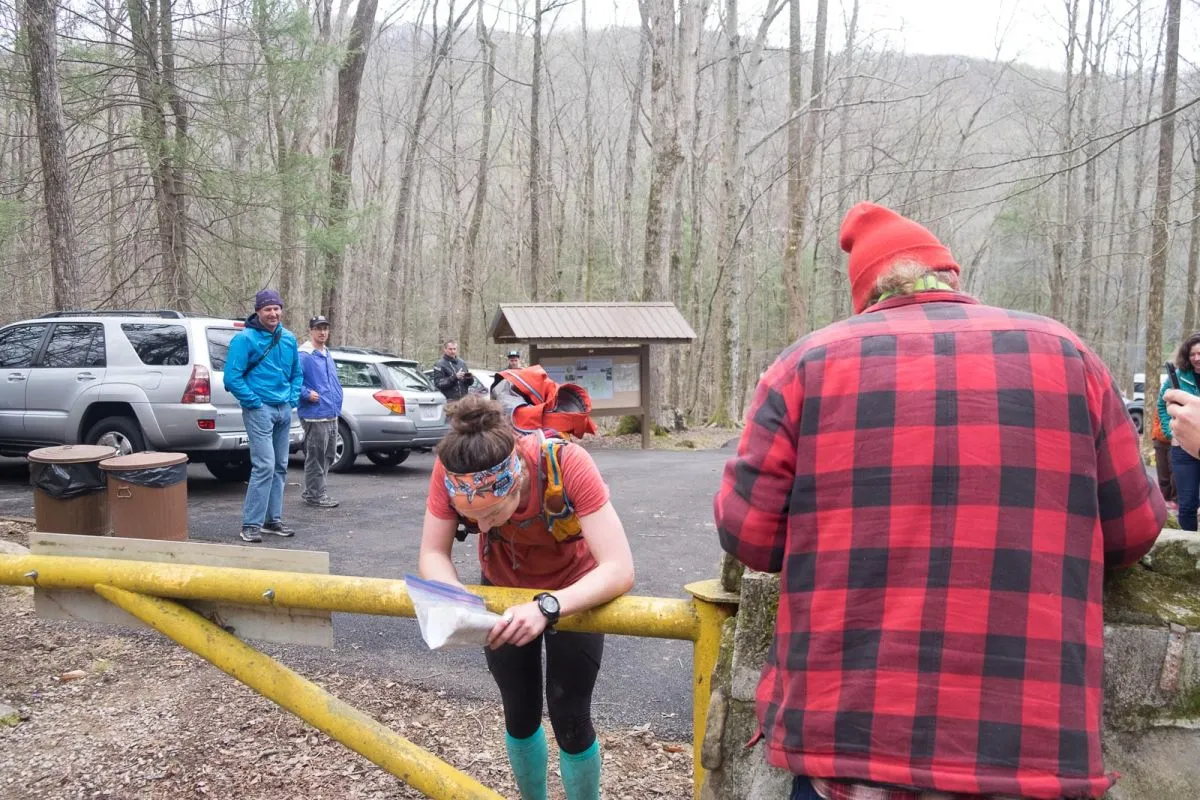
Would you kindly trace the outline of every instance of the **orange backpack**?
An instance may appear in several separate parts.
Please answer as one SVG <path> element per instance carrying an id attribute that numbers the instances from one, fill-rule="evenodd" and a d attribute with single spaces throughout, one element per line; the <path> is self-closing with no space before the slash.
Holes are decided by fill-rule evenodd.
<path id="1" fill-rule="evenodd" d="M 592 408 L 590 397 L 585 389 L 575 384 L 558 384 L 550 378 L 543 367 L 536 365 L 498 372 L 490 395 L 502 404 L 510 414 L 511 423 L 518 434 L 525 435 L 540 431 L 547 436 L 568 439 L 596 433 L 596 427 L 589 415 Z"/>

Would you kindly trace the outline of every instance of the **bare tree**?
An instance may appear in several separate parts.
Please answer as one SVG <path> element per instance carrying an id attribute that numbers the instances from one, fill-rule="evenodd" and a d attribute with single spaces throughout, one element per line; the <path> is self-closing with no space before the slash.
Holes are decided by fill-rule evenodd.
<path id="1" fill-rule="evenodd" d="M 360 0 L 346 44 L 346 56 L 338 72 L 337 117 L 330 163 L 330 185 L 329 218 L 339 233 L 326 255 L 321 305 L 335 327 L 340 321 L 339 303 L 345 264 L 345 232 L 352 182 L 352 171 L 362 76 L 372 36 L 378 0 Z"/>
<path id="2" fill-rule="evenodd" d="M 67 144 L 56 64 L 56 15 L 55 0 L 25 0 L 23 20 L 28 36 L 27 49 L 43 173 L 43 198 L 50 237 L 49 245 L 55 309 L 80 308 L 81 285 L 76 250 L 76 241 L 71 178 L 67 157 Z"/>
<path id="3" fill-rule="evenodd" d="M 167 291 L 167 305 L 180 310 L 190 310 L 192 295 L 188 280 L 187 257 L 186 191 L 181 161 L 187 151 L 187 114 L 175 79 L 172 7 L 171 0 L 160 0 L 159 5 L 152 0 L 127 0 L 134 55 L 136 81 L 145 131 L 141 136 L 153 183 L 159 230 L 160 254 Z M 172 117 L 168 126 L 168 108 Z"/>
<path id="4" fill-rule="evenodd" d="M 675 175 L 683 160 L 678 135 L 675 69 L 676 62 L 675 53 L 676 21 L 674 0 L 640 0 L 650 29 L 651 89 L 651 171 L 648 197 L 643 267 L 642 300 L 669 300 L 670 250 L 669 222 L 673 215 Z M 674 423 L 669 415 L 663 413 L 666 387 L 666 359 L 659 357 L 654 359 L 651 372 L 651 395 L 659 405 L 653 412 L 658 424 L 666 427 Z"/>
<path id="5" fill-rule="evenodd" d="M 1163 351 L 1163 330 L 1162 319 L 1169 244 L 1169 233 L 1175 130 L 1175 119 L 1181 0 L 1167 0 L 1166 47 L 1164 59 L 1160 131 L 1155 201 L 1149 273 L 1150 277 L 1146 327 L 1145 398 L 1157 398 L 1159 389 L 1159 369 Z M 1149 438 L 1150 426 L 1146 426 L 1144 435 Z"/>
<path id="6" fill-rule="evenodd" d="M 460 294 L 459 327 L 460 344 L 464 352 L 470 352 L 471 330 L 470 317 L 476 294 L 476 286 L 478 278 L 478 243 L 487 201 L 489 167 L 494 108 L 496 61 L 496 47 L 484 22 L 484 6 L 480 3 L 476 18 L 476 34 L 484 60 L 482 126 L 476 169 L 476 186 L 466 238 L 464 262 Z"/>
<path id="7" fill-rule="evenodd" d="M 542 18 L 543 12 L 541 0 L 534 0 L 533 31 L 533 54 L 530 90 L 530 112 L 528 189 L 530 217 L 530 269 L 530 301 L 539 302 L 539 279 L 542 268 L 540 243 L 541 227 L 540 203 L 542 190 L 541 183 L 541 127 L 540 112 L 542 69 Z"/>
<path id="8" fill-rule="evenodd" d="M 1197 293 L 1200 289 L 1196 282 L 1200 274 L 1200 122 L 1193 122 L 1190 131 L 1190 149 L 1193 166 L 1193 183 L 1191 203 L 1191 215 L 1187 264 L 1187 276 L 1185 286 L 1185 296 L 1184 315 L 1180 341 L 1196 329 L 1197 307 Z"/>

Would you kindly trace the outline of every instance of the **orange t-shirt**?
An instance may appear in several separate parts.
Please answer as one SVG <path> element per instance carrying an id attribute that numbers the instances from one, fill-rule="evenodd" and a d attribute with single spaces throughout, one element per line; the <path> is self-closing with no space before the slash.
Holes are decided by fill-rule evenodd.
<path id="1" fill-rule="evenodd" d="M 597 565 L 582 536 L 566 542 L 556 542 L 541 514 L 546 481 L 542 471 L 541 442 L 539 436 L 529 435 L 518 438 L 517 448 L 531 480 L 528 500 L 507 523 L 479 536 L 478 552 L 484 578 L 493 585 L 520 588 L 561 589 L 574 583 Z M 609 490 L 589 453 L 580 446 L 571 444 L 561 450 L 560 457 L 565 493 L 576 515 L 582 517 L 597 512 L 609 501 Z M 435 517 L 447 520 L 458 520 L 444 483 L 445 469 L 439 458 L 434 464 L 426 507 Z"/>

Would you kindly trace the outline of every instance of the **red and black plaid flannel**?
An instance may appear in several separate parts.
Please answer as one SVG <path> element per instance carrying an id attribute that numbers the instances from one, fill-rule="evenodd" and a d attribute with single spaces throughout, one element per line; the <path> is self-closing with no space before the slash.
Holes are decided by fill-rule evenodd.
<path id="1" fill-rule="evenodd" d="M 1130 565 L 1149 550 L 1167 515 L 1163 498 L 1144 470 L 1134 429 L 1106 367 L 1069 329 L 1047 318 L 984 306 L 957 292 L 929 292 L 886 300 L 869 312 L 812 333 L 783 353 L 757 387 L 737 455 L 727 466 L 714 509 L 722 547 L 752 569 L 782 573 L 776 632 L 757 695 L 769 762 L 798 774 L 959 793 L 1047 798 L 1099 796 L 1113 783 L 1102 767 L 1100 736 L 1103 653 L 1102 581 L 1105 566 Z"/>

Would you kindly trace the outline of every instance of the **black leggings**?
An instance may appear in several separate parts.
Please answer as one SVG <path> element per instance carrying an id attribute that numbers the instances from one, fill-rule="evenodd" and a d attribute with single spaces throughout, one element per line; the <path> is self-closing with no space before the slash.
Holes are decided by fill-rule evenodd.
<path id="1" fill-rule="evenodd" d="M 541 723 L 542 707 L 542 640 L 546 646 L 546 697 L 552 727 L 559 747 L 569 754 L 581 753 L 592 745 L 596 737 L 591 717 L 591 699 L 602 658 L 604 634 L 560 631 L 540 636 L 523 647 L 505 645 L 495 650 L 485 649 L 488 666 L 501 692 L 507 731 L 513 738 L 524 739 L 534 734 Z"/>

